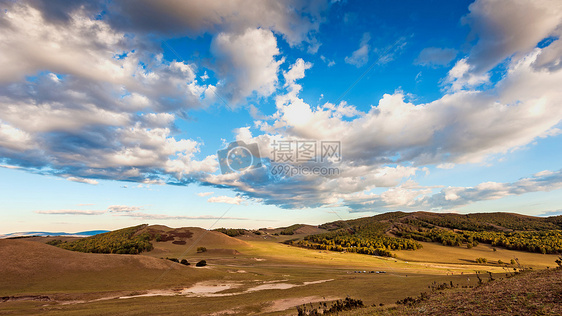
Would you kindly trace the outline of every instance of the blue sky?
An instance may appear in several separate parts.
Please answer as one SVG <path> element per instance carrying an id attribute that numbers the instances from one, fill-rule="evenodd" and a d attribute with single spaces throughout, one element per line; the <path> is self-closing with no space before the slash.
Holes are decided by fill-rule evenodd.
<path id="1" fill-rule="evenodd" d="M 160 2 L 76 1 L 71 4 L 57 1 L 2 1 L 0 26 L 0 233 L 37 230 L 70 232 L 94 229 L 113 229 L 142 223 L 206 227 L 276 227 L 297 223 L 315 224 L 391 211 L 480 212 L 503 211 L 534 215 L 560 215 L 562 179 L 562 93 L 558 85 L 562 80 L 562 4 L 558 1 L 300 1 L 164 1 Z M 219 151 L 235 141 L 259 148 L 258 166 L 221 174 Z M 306 161 L 291 159 L 280 166 L 272 144 L 312 144 L 319 150 Z M 338 141 L 342 156 L 320 161 L 322 142 Z M 277 174 L 278 167 L 298 174 Z M 330 174 L 310 172 L 314 169 L 335 171 Z"/>

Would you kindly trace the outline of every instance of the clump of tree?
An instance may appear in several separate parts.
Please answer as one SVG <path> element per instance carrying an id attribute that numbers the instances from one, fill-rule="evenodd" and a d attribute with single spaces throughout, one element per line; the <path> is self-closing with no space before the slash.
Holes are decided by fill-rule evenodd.
<path id="1" fill-rule="evenodd" d="M 148 225 L 142 225 L 126 228 L 105 233 L 80 239 L 72 242 L 65 242 L 57 243 L 56 246 L 67 250 L 91 253 L 133 254 L 138 254 L 144 251 L 149 251 L 153 249 L 153 246 L 150 241 L 152 237 L 151 233 L 146 232 L 139 234 L 135 234 L 140 230 L 146 227 Z"/>
<path id="2" fill-rule="evenodd" d="M 218 228 L 213 230 L 227 235 L 231 237 L 235 237 L 246 234 L 248 230 L 244 229 L 222 228 Z"/>
<path id="3" fill-rule="evenodd" d="M 481 258 L 477 258 L 476 261 L 478 263 L 484 264 L 488 262 L 489 261 L 485 258 L 479 257 Z"/>
<path id="4" fill-rule="evenodd" d="M 180 264 L 188 266 L 189 265 L 191 264 L 185 259 L 182 259 L 180 262 Z"/>
<path id="5" fill-rule="evenodd" d="M 302 241 L 291 241 L 290 244 L 307 248 L 332 251 L 343 251 L 356 253 L 392 257 L 391 250 L 415 250 L 421 248 L 421 244 L 410 238 L 398 238 L 385 235 L 385 224 L 376 225 L 367 223 L 359 226 L 343 228 L 326 233 L 306 236 Z"/>
<path id="6" fill-rule="evenodd" d="M 197 249 L 197 253 L 202 253 L 207 251 L 207 248 L 205 247 L 198 247 Z"/>
<path id="7" fill-rule="evenodd" d="M 491 244 L 493 250 L 497 251 L 496 247 L 502 247 L 507 249 L 550 254 L 562 252 L 562 230 L 524 231 L 507 232 L 489 231 L 453 231 L 440 228 L 433 228 L 429 229 L 407 229 L 395 232 L 396 235 L 402 238 L 409 238 L 420 241 L 431 242 L 437 242 L 447 246 L 460 246 L 465 244 L 468 249 L 481 243 Z"/>
<path id="8" fill-rule="evenodd" d="M 206 260 L 200 260 L 200 261 L 196 263 L 196 267 L 202 267 L 207 265 L 207 264 Z"/>
<path id="9" fill-rule="evenodd" d="M 294 234 L 296 231 L 297 230 L 305 226 L 302 224 L 295 224 L 293 225 L 292 225 L 283 229 L 280 233 L 282 235 L 294 235 Z"/>
<path id="10" fill-rule="evenodd" d="M 46 244 L 54 246 L 57 246 L 63 243 L 63 241 L 59 239 L 53 239 L 55 240 L 51 240 L 47 242 L 46 243 Z"/>

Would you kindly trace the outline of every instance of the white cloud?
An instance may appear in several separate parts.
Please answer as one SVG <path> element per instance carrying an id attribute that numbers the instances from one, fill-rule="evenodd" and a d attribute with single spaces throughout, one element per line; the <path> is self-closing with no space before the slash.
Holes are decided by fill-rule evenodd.
<path id="1" fill-rule="evenodd" d="M 264 29 L 247 29 L 242 34 L 230 33 L 220 33 L 214 37 L 210 47 L 214 57 L 217 59 L 217 71 L 223 79 L 223 83 L 219 86 L 219 94 L 227 96 L 232 102 L 237 103 L 254 92 L 259 96 L 270 96 L 276 89 L 276 85 L 278 80 L 277 75 L 279 67 L 283 60 L 276 60 L 276 56 L 280 54 L 277 44 L 277 40 L 271 31 Z"/>
<path id="2" fill-rule="evenodd" d="M 155 214 L 146 213 L 125 213 L 121 214 L 117 214 L 113 216 L 117 216 L 130 217 L 145 220 L 219 220 L 217 219 L 226 220 L 248 220 L 247 218 L 233 217 L 223 217 L 207 215 L 196 216 L 180 215 Z"/>
<path id="3" fill-rule="evenodd" d="M 439 164 L 435 167 L 437 168 L 442 169 L 452 169 L 456 166 L 455 165 L 454 163 L 441 163 L 443 164 Z"/>
<path id="4" fill-rule="evenodd" d="M 301 79 L 305 77 L 305 70 L 310 69 L 313 65 L 312 63 L 306 62 L 301 58 L 298 58 L 294 64 L 290 66 L 289 70 L 285 72 L 283 72 L 283 74 L 285 81 L 285 85 L 286 87 L 294 84 L 296 80 L 297 80 Z"/>
<path id="5" fill-rule="evenodd" d="M 196 194 L 199 195 L 197 196 L 204 197 L 209 196 L 215 193 L 213 192 L 201 192 Z"/>
<path id="6" fill-rule="evenodd" d="M 88 179 L 76 177 L 69 176 L 71 177 L 66 177 L 67 180 L 75 182 L 90 184 L 95 185 L 99 184 L 99 182 L 95 180 L 91 179 Z"/>
<path id="7" fill-rule="evenodd" d="M 457 164 L 483 162 L 495 155 L 500 155 L 529 144 L 539 137 L 545 137 L 562 119 L 562 93 L 555 87 L 562 79 L 562 72 L 542 72 L 531 65 L 542 52 L 538 49 L 509 65 L 506 76 L 489 90 L 456 91 L 430 103 L 418 104 L 407 102 L 401 92 L 386 95 L 366 113 L 344 103 L 337 106 L 328 103 L 324 106 L 312 107 L 299 97 L 300 86 L 292 79 L 287 87 L 287 93 L 276 97 L 277 112 L 268 119 L 256 125 L 264 134 L 254 137 L 252 141 L 258 143 L 263 156 L 272 160 L 270 144 L 275 140 L 339 140 L 342 145 L 343 162 L 337 165 L 327 163 L 318 165 L 339 168 L 339 174 L 325 177 L 304 175 L 277 179 L 271 176 L 266 168 L 255 169 L 248 173 L 225 176 L 210 176 L 202 180 L 211 185 L 228 186 L 245 196 L 260 199 L 266 204 L 273 204 L 289 208 L 344 205 L 356 210 L 363 210 L 376 207 L 403 207 L 425 209 L 445 203 L 458 205 L 467 199 L 462 189 L 443 189 L 443 198 L 434 197 L 434 203 L 425 198 L 427 188 L 393 187 L 427 169 L 422 166 L 434 165 L 440 168 L 449 168 Z M 472 200 L 500 198 L 515 193 L 494 183 L 485 183 L 475 188 L 478 192 Z M 394 188 L 379 196 L 366 193 L 377 187 Z M 299 71 L 295 80 L 303 77 L 303 73 Z"/>
<path id="8" fill-rule="evenodd" d="M 369 42 L 371 38 L 369 32 L 364 33 L 360 42 L 359 48 L 353 52 L 351 56 L 345 57 L 345 62 L 349 64 L 353 65 L 359 68 L 367 63 L 369 59 L 369 55 L 370 49 Z"/>
<path id="9" fill-rule="evenodd" d="M 111 205 L 113 206 L 109 206 L 107 209 L 108 212 L 121 213 L 125 213 L 136 212 L 142 209 L 143 208 L 135 206 L 119 205 Z"/>
<path id="10" fill-rule="evenodd" d="M 149 0 L 140 0 L 132 3 L 127 1 L 119 1 L 112 5 L 108 13 L 114 26 L 128 29 L 133 28 L 137 30 L 152 32 L 172 33 L 178 35 L 198 36 L 207 32 L 214 33 L 229 31 L 240 33 L 249 28 L 255 28 L 270 29 L 282 35 L 290 45 L 296 45 L 304 41 L 310 41 L 314 44 L 312 34 L 318 30 L 320 24 L 324 21 L 322 14 L 328 7 L 326 1 L 319 1 L 289 0 L 281 2 L 271 1 L 234 0 L 229 2 L 198 0 L 187 1 L 165 0 L 155 3 Z"/>
<path id="11" fill-rule="evenodd" d="M 464 23 L 468 24 L 471 28 L 473 38 L 477 37 L 478 41 L 471 51 L 467 62 L 475 67 L 475 74 L 481 74 L 487 71 L 505 59 L 511 56 L 518 60 L 522 55 L 527 54 L 543 39 L 549 36 L 561 36 L 562 27 L 562 3 L 557 0 L 526 0 L 516 1 L 502 0 L 498 1 L 478 0 L 469 6 L 470 13 L 463 19 Z"/>
<path id="12" fill-rule="evenodd" d="M 105 213 L 105 210 L 100 210 L 102 211 L 96 210 L 39 210 L 34 212 L 38 214 L 57 215 L 100 215 Z"/>
<path id="13" fill-rule="evenodd" d="M 242 203 L 244 199 L 242 197 L 238 196 L 234 197 L 223 196 L 219 196 L 217 197 L 212 197 L 207 200 L 210 203 L 223 203 L 230 204 L 239 205 Z"/>
<path id="14" fill-rule="evenodd" d="M 466 58 L 458 61 L 453 68 L 449 71 L 447 76 L 444 82 L 449 85 L 451 91 L 458 91 L 462 90 L 466 88 L 470 89 L 489 82 L 489 74 L 475 74 L 473 70 L 474 67 L 468 64 Z"/>

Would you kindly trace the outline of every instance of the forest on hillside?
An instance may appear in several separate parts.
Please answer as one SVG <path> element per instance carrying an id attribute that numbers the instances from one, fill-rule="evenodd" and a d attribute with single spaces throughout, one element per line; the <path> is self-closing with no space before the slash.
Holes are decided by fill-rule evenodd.
<path id="1" fill-rule="evenodd" d="M 327 233 L 307 236 L 302 240 L 292 240 L 287 243 L 297 246 L 315 249 L 355 252 L 365 254 L 387 256 L 392 256 L 391 250 L 416 250 L 422 246 L 416 241 L 437 242 L 447 246 L 451 246 L 472 248 L 480 243 L 484 243 L 508 249 L 549 254 L 562 253 L 562 216 L 549 217 L 541 218 L 508 213 L 483 213 L 462 215 L 458 214 L 442 214 L 423 212 L 410 213 L 398 212 L 392 212 L 369 217 L 346 221 L 339 221 L 323 224 L 318 227 L 331 231 Z"/>
<path id="2" fill-rule="evenodd" d="M 153 246 L 150 241 L 154 238 L 150 233 L 146 232 L 139 234 L 135 234 L 140 230 L 146 227 L 148 225 L 144 224 L 142 225 L 126 228 L 105 233 L 85 238 L 70 242 L 64 242 L 60 240 L 53 240 L 47 243 L 48 244 L 72 251 L 91 253 L 135 254 L 138 254 L 144 251 L 149 251 L 153 249 Z"/>

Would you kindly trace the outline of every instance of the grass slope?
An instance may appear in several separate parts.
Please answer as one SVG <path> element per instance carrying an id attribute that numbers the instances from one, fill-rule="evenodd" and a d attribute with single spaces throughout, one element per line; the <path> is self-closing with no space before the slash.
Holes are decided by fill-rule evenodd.
<path id="1" fill-rule="evenodd" d="M 22 293 L 58 293 L 110 291 L 162 288 L 192 283 L 205 279 L 222 275 L 210 269 L 199 269 L 188 267 L 165 260 L 135 255 L 99 254 L 75 252 L 33 241 L 1 239 L 0 244 L 0 296 L 12 295 Z"/>
<path id="2" fill-rule="evenodd" d="M 453 289 L 431 294 L 428 299 L 414 305 L 385 309 L 378 307 L 373 307 L 340 314 L 341 315 L 417 315 L 421 316 L 430 315 L 541 315 L 562 315 L 562 268 L 530 272 L 526 272 L 507 279 L 493 281 L 472 289 Z"/>

